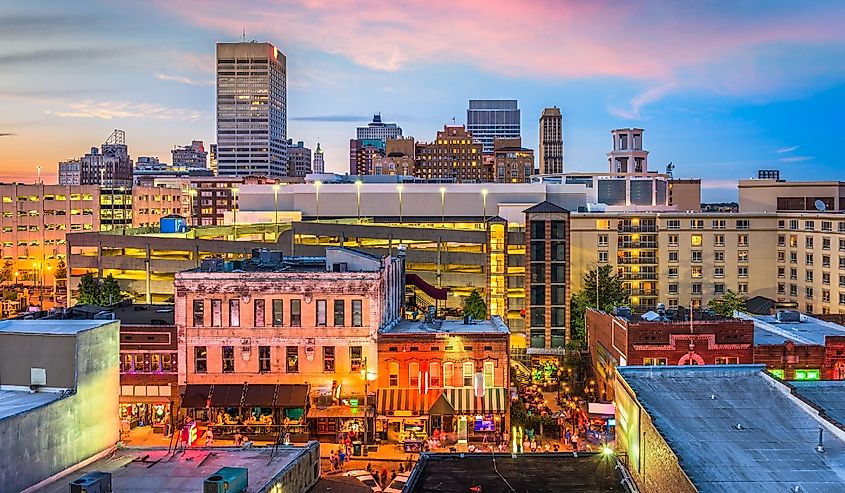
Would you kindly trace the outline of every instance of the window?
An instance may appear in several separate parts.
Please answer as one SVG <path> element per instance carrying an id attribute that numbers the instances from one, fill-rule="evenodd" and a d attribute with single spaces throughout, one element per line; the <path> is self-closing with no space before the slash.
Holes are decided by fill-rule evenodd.
<path id="1" fill-rule="evenodd" d="M 677 294 L 678 292 L 678 284 L 676 283 L 670 283 L 668 286 L 668 290 L 669 294 Z"/>
<path id="2" fill-rule="evenodd" d="M 714 286 L 714 293 L 717 294 L 724 294 L 725 290 L 725 285 L 722 283 L 715 283 Z"/>
<path id="3" fill-rule="evenodd" d="M 839 275 L 839 280 L 838 284 L 840 288 L 845 287 L 845 275 Z"/>
<path id="4" fill-rule="evenodd" d="M 736 228 L 740 230 L 745 230 L 750 229 L 750 221 L 745 219 L 741 220 L 737 220 L 736 223 Z"/>
<path id="5" fill-rule="evenodd" d="M 839 242 L 839 250 L 841 251 L 845 251 L 845 239 L 840 239 Z"/>
<path id="6" fill-rule="evenodd" d="M 362 327 L 362 300 L 352 300 L 352 327 Z"/>
<path id="7" fill-rule="evenodd" d="M 598 262 L 601 263 L 607 263 L 609 258 L 608 253 L 607 251 L 599 251 L 598 254 Z"/>
<path id="8" fill-rule="evenodd" d="M 204 300 L 193 300 L 193 325 L 196 327 L 200 327 L 204 326 Z"/>
<path id="9" fill-rule="evenodd" d="M 782 369 L 769 369 L 768 372 L 772 374 L 775 378 L 782 380 L 784 379 L 784 370 Z"/>
<path id="10" fill-rule="evenodd" d="M 299 369 L 299 364 L 298 354 L 299 348 L 296 346 L 286 346 L 286 373 L 297 373 Z"/>
<path id="11" fill-rule="evenodd" d="M 701 278 L 702 276 L 702 267 L 700 266 L 692 266 L 691 269 L 691 277 L 694 278 Z"/>
<path id="12" fill-rule="evenodd" d="M 437 362 L 431 362 L 429 365 L 429 381 L 430 387 L 441 387 L 440 368 L 440 364 Z"/>
<path id="13" fill-rule="evenodd" d="M 716 357 L 715 360 L 715 364 L 720 365 L 735 364 L 739 364 L 739 358 L 737 357 Z"/>
<path id="14" fill-rule="evenodd" d="M 808 270 L 805 274 L 805 278 L 806 282 L 813 282 L 814 275 L 813 271 Z"/>
<path id="15" fill-rule="evenodd" d="M 724 234 L 715 234 L 714 237 L 714 246 L 724 246 L 724 238 L 725 238 Z"/>
<path id="16" fill-rule="evenodd" d="M 822 291 L 822 302 L 825 303 L 830 303 L 830 291 L 825 289 L 825 290 Z"/>
<path id="17" fill-rule="evenodd" d="M 806 287 L 805 290 L 805 297 L 808 299 L 812 299 L 814 294 L 813 289 L 812 287 Z"/>
<path id="18" fill-rule="evenodd" d="M 648 366 L 662 366 L 667 365 L 667 358 L 653 357 L 644 357 L 643 360 L 643 365 Z"/>
<path id="19" fill-rule="evenodd" d="M 830 262 L 830 256 L 828 255 L 823 255 L 822 258 L 822 267 L 825 268 L 830 268 L 831 263 Z"/>
<path id="20" fill-rule="evenodd" d="M 797 264 L 797 253 L 795 252 L 790 252 L 790 263 L 795 264 Z"/>
<path id="21" fill-rule="evenodd" d="M 334 326 L 341 327 L 345 325 L 345 304 L 344 300 L 334 300 Z"/>
<path id="22" fill-rule="evenodd" d="M 452 387 L 454 382 L 454 363 L 448 362 L 443 364 L 443 376 L 444 374 L 443 385 L 445 387 Z"/>
<path id="23" fill-rule="evenodd" d="M 668 237 L 668 242 L 669 246 L 678 246 L 679 242 L 677 234 L 669 234 Z"/>
<path id="24" fill-rule="evenodd" d="M 814 238 L 809 236 L 807 237 L 805 237 L 805 248 L 808 249 L 812 249 L 814 246 Z"/>
<path id="25" fill-rule="evenodd" d="M 240 299 L 229 299 L 229 327 L 239 327 L 240 325 L 239 309 L 240 305 Z"/>
<path id="26" fill-rule="evenodd" d="M 781 247 L 785 247 L 786 245 L 785 235 L 778 235 L 778 246 Z"/>
<path id="27" fill-rule="evenodd" d="M 463 387 L 473 387 L 473 381 L 474 366 L 472 362 L 465 362 L 463 365 Z"/>
<path id="28" fill-rule="evenodd" d="M 327 308 L 327 300 L 316 300 L 316 326 L 327 326 L 327 316 L 326 312 Z"/>
<path id="29" fill-rule="evenodd" d="M 222 327 L 222 300 L 218 299 L 211 299 L 212 323 L 212 327 Z"/>
<path id="30" fill-rule="evenodd" d="M 845 293 L 840 293 L 839 296 L 839 304 L 841 305 L 845 305 Z"/>
<path id="31" fill-rule="evenodd" d="M 798 242 L 798 240 L 797 235 L 793 235 L 795 234 L 791 235 L 790 236 L 789 246 L 792 248 L 797 248 Z"/>
<path id="32" fill-rule="evenodd" d="M 738 283 L 738 287 L 737 292 L 740 294 L 747 294 L 748 292 L 748 284 L 743 282 L 739 282 L 741 283 Z"/>
<path id="33" fill-rule="evenodd" d="M 265 327 L 265 299 L 254 299 L 254 327 Z"/>
<path id="34" fill-rule="evenodd" d="M 671 230 L 676 230 L 680 229 L 680 220 L 676 219 L 669 219 L 671 220 L 667 220 L 667 224 L 666 229 Z"/>
<path id="35" fill-rule="evenodd" d="M 235 371 L 234 364 L 234 346 L 222 346 L 222 373 L 232 373 Z"/>
<path id="36" fill-rule="evenodd" d="M 738 235 L 737 236 L 737 245 L 740 247 L 747 247 L 749 243 L 748 242 L 748 235 L 746 234 L 740 234 Z"/>
<path id="37" fill-rule="evenodd" d="M 831 232 L 832 230 L 832 222 L 830 221 L 822 221 L 821 224 L 821 230 L 825 232 Z"/>
<path id="38" fill-rule="evenodd" d="M 206 346 L 195 346 L 194 357 L 195 373 L 207 373 L 207 350 Z"/>
<path id="39" fill-rule="evenodd" d="M 398 387 L 399 377 L 399 362 L 389 362 L 389 387 Z"/>
<path id="40" fill-rule="evenodd" d="M 811 253 L 807 253 L 809 254 L 805 254 L 805 265 L 811 266 L 812 264 L 813 266 L 814 259 L 814 255 Z"/>
<path id="41" fill-rule="evenodd" d="M 490 388 L 494 387 L 494 377 L 495 363 L 491 361 L 485 361 L 483 367 L 483 380 L 485 388 Z"/>
<path id="42" fill-rule="evenodd" d="M 740 278 L 747 278 L 748 276 L 748 267 L 746 266 L 739 266 L 737 269 L 737 276 Z"/>
<path id="43" fill-rule="evenodd" d="M 790 296 L 792 297 L 796 297 L 797 295 L 797 286 L 794 284 L 790 284 Z"/>
<path id="44" fill-rule="evenodd" d="M 777 252 L 777 260 L 780 264 L 781 263 L 785 262 L 785 252 L 781 250 Z"/>
<path id="45" fill-rule="evenodd" d="M 419 388 L 420 384 L 420 376 L 419 363 L 415 362 L 411 362 L 408 367 L 409 369 L 409 387 L 414 388 Z"/>
<path id="46" fill-rule="evenodd" d="M 700 283 L 694 283 L 691 285 L 692 291 L 692 293 L 696 295 L 700 295 L 702 292 L 702 284 Z"/>
<path id="47" fill-rule="evenodd" d="M 796 369 L 794 373 L 794 380 L 820 380 L 820 370 L 816 369 Z"/>
<path id="48" fill-rule="evenodd" d="M 724 253 L 726 253 L 722 250 L 717 250 L 715 251 L 714 252 L 714 262 L 719 263 L 725 262 L 724 261 Z"/>
<path id="49" fill-rule="evenodd" d="M 738 256 L 737 261 L 740 263 L 747 263 L 748 261 L 748 250 L 740 250 L 737 252 Z"/>
<path id="50" fill-rule="evenodd" d="M 704 227 L 704 220 L 702 219 L 691 219 L 690 222 L 690 228 L 695 230 L 696 229 L 703 229 Z"/>
<path id="51" fill-rule="evenodd" d="M 290 326 L 295 327 L 301 327 L 301 299 L 290 299 Z"/>
<path id="52" fill-rule="evenodd" d="M 271 367 L 270 346 L 259 346 L 259 372 L 264 373 L 270 372 Z"/>
<path id="53" fill-rule="evenodd" d="M 785 289 L 785 284 L 783 283 L 778 283 L 778 294 L 785 294 L 786 290 Z"/>
<path id="54" fill-rule="evenodd" d="M 598 237 L 598 246 L 608 246 L 609 241 L 608 237 L 610 236 L 607 234 L 599 234 Z"/>
<path id="55" fill-rule="evenodd" d="M 813 231 L 814 229 L 814 221 L 810 220 L 804 222 L 804 229 L 807 231 Z"/>
<path id="56" fill-rule="evenodd" d="M 712 220 L 712 228 L 715 229 L 725 229 L 726 225 L 726 223 L 724 219 L 716 219 Z"/>
<path id="57" fill-rule="evenodd" d="M 702 244 L 702 235 L 698 234 L 695 234 L 691 235 L 691 245 L 694 246 L 701 246 Z"/>
<path id="58" fill-rule="evenodd" d="M 668 257 L 668 261 L 671 263 L 677 263 L 678 261 L 679 255 L 678 257 L 679 252 L 677 251 L 669 251 Z"/>
<path id="59" fill-rule="evenodd" d="M 335 346 L 323 346 L 323 372 L 335 372 Z"/>
<path id="60" fill-rule="evenodd" d="M 350 371 L 354 373 L 363 370 L 363 350 L 362 346 L 349 346 L 350 356 Z"/>
<path id="61" fill-rule="evenodd" d="M 790 220 L 789 223 L 789 229 L 792 230 L 797 230 L 798 228 L 798 221 L 796 220 Z"/>
<path id="62" fill-rule="evenodd" d="M 714 268 L 714 277 L 719 278 L 723 278 L 724 276 L 724 267 L 718 266 Z"/>
<path id="63" fill-rule="evenodd" d="M 283 326 L 284 314 L 284 299 L 272 299 L 272 306 L 273 326 Z"/>
<path id="64" fill-rule="evenodd" d="M 829 237 L 823 237 L 822 240 L 822 250 L 830 251 L 831 247 L 831 241 Z"/>
<path id="65" fill-rule="evenodd" d="M 702 262 L 703 254 L 704 253 L 700 250 L 695 250 L 691 251 L 691 261 L 694 262 L 698 263 Z"/>
<path id="66" fill-rule="evenodd" d="M 668 277 L 671 278 L 677 278 L 678 276 L 678 267 L 669 267 L 668 270 Z"/>
<path id="67" fill-rule="evenodd" d="M 823 273 L 822 274 L 822 284 L 825 285 L 830 285 L 830 273 L 825 272 Z"/>

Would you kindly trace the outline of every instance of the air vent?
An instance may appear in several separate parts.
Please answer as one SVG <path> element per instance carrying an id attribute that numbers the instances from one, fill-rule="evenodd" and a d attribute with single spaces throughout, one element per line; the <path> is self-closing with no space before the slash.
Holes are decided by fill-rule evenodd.
<path id="1" fill-rule="evenodd" d="M 31 370 L 31 387 L 42 386 L 46 386 L 46 369 L 42 368 L 37 368 L 33 367 Z"/>

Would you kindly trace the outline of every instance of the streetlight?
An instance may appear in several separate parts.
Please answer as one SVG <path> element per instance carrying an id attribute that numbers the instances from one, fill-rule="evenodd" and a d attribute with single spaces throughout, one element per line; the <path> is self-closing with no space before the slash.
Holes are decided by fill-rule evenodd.
<path id="1" fill-rule="evenodd" d="M 441 198 L 441 227 L 445 228 L 445 198 L 446 188 L 444 187 L 440 187 L 439 192 L 440 190 Z"/>
<path id="2" fill-rule="evenodd" d="M 314 182 L 316 201 L 316 220 L 319 224 L 320 219 L 319 204 L 319 190 L 322 183 L 322 182 L 318 180 Z"/>
<path id="3" fill-rule="evenodd" d="M 239 191 L 239 187 L 231 187 L 232 199 L 232 205 L 233 221 L 233 225 L 237 225 L 237 195 Z"/>
<path id="4" fill-rule="evenodd" d="M 195 211 L 195 198 L 198 193 L 196 189 L 189 189 L 188 192 L 190 204 L 190 208 L 189 212 L 192 225 L 195 226 L 197 225 L 197 215 Z"/>
<path id="5" fill-rule="evenodd" d="M 361 197 L 361 189 L 362 181 L 360 180 L 356 180 L 355 183 L 356 188 L 357 204 L 357 221 L 360 222 Z"/>
<path id="6" fill-rule="evenodd" d="M 401 225 L 403 222 L 402 203 L 403 205 L 403 185 L 399 184 L 401 185 L 397 185 L 397 189 L 399 202 L 399 219 Z"/>
<path id="7" fill-rule="evenodd" d="M 483 201 L 483 219 L 485 223 L 486 221 L 486 216 L 487 200 L 488 190 L 486 189 L 482 189 L 481 192 L 482 197 Z"/>
<path id="8" fill-rule="evenodd" d="M 274 184 L 272 187 L 274 194 L 274 210 L 275 212 L 274 217 L 274 221 L 277 225 L 279 221 L 278 216 L 278 193 L 280 189 L 280 187 L 278 184 Z"/>

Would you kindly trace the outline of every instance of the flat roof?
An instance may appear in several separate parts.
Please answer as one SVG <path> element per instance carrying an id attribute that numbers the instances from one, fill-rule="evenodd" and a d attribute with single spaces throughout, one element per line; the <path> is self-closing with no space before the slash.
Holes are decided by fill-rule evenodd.
<path id="1" fill-rule="evenodd" d="M 825 345 L 825 336 L 845 336 L 845 327 L 834 323 L 821 320 L 804 314 L 800 314 L 800 322 L 779 322 L 774 315 L 762 315 L 740 314 L 740 318 L 752 319 L 755 325 L 754 346 L 762 345 L 781 344 L 790 341 L 798 345 Z"/>
<path id="2" fill-rule="evenodd" d="M 30 334 L 37 335 L 73 335 L 114 322 L 113 320 L 66 320 L 41 319 L 37 320 L 6 320 L 0 321 L 0 333 Z"/>
<path id="3" fill-rule="evenodd" d="M 681 467 L 700 492 L 790 491 L 797 485 L 805 492 L 825 492 L 842 491 L 845 484 L 845 442 L 829 431 L 824 434 L 825 453 L 815 452 L 822 421 L 790 394 L 786 387 L 763 373 L 765 365 L 712 365 L 706 366 L 654 367 L 618 367 L 618 374 L 636 394 L 636 398 L 649 415 L 655 427 L 678 458 Z"/>
<path id="4" fill-rule="evenodd" d="M 248 469 L 248 492 L 258 491 L 269 483 L 281 470 L 307 455 L 307 447 L 280 447 L 271 459 L 272 447 L 263 447 L 243 450 L 235 447 L 216 447 L 212 449 L 195 448 L 169 455 L 167 448 L 131 448 L 117 450 L 108 457 L 98 460 L 55 481 L 39 490 L 44 493 L 67 493 L 70 482 L 89 472 L 97 471 L 112 473 L 112 491 L 124 493 L 166 492 L 171 493 L 192 493 L 203 492 L 203 481 L 223 467 L 243 467 Z"/>
<path id="5" fill-rule="evenodd" d="M 393 325 L 382 329 L 380 333 L 386 335 L 408 335 L 431 334 L 510 334 L 509 329 L 497 315 L 490 319 L 481 321 L 474 321 L 468 324 L 464 324 L 463 320 L 439 320 L 435 322 L 427 323 L 421 320 L 403 320 Z"/>
<path id="6" fill-rule="evenodd" d="M 0 420 L 13 416 L 24 413 L 57 400 L 63 397 L 58 393 L 43 392 L 31 393 L 27 391 L 15 390 L 8 390 L 0 389 Z"/>
<path id="7" fill-rule="evenodd" d="M 466 453 L 463 458 L 458 454 L 424 454 L 414 469 L 405 491 L 412 493 L 467 493 L 474 486 L 481 486 L 482 492 L 506 492 L 511 490 L 508 485 L 516 492 L 553 493 L 568 491 L 585 493 L 600 492 L 625 492 L 614 459 L 591 453 L 583 452 L 576 458 L 570 453 L 521 454 L 515 459 L 509 454 L 495 454 L 495 465 L 490 454 Z"/>
<path id="8" fill-rule="evenodd" d="M 795 393 L 806 400 L 810 401 L 823 411 L 828 416 L 839 423 L 845 426 L 845 381 L 792 381 L 788 382 L 794 389 Z"/>

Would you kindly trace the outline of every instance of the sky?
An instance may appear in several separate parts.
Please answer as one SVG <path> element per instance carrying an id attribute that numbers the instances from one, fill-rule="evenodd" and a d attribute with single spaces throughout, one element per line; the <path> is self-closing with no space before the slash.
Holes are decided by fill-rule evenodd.
<path id="1" fill-rule="evenodd" d="M 605 171 L 611 128 L 642 127 L 651 170 L 662 170 L 673 161 L 677 177 L 701 177 L 704 201 L 736 200 L 736 179 L 754 177 L 758 168 L 777 168 L 787 180 L 842 179 L 835 145 L 845 134 L 845 1 L 574 2 L 557 0 L 405 0 L 401 2 L 350 0 L 278 0 L 22 1 L 0 0 L 0 181 L 34 181 L 40 165 L 45 183 L 55 183 L 58 161 L 78 157 L 105 140 L 117 128 L 125 130 L 131 156 L 156 156 L 169 163 L 172 146 L 189 144 L 193 138 L 214 143 L 214 48 L 217 41 L 238 41 L 245 31 L 247 40 L 272 41 L 287 57 L 288 93 L 288 137 L 324 147 L 328 171 L 348 171 L 348 139 L 377 112 L 419 140 L 430 141 L 445 123 L 464 123 L 468 98 L 517 98 L 521 109 L 523 145 L 537 149 L 538 120 L 543 107 L 560 106 L 563 115 L 566 171 Z"/>

